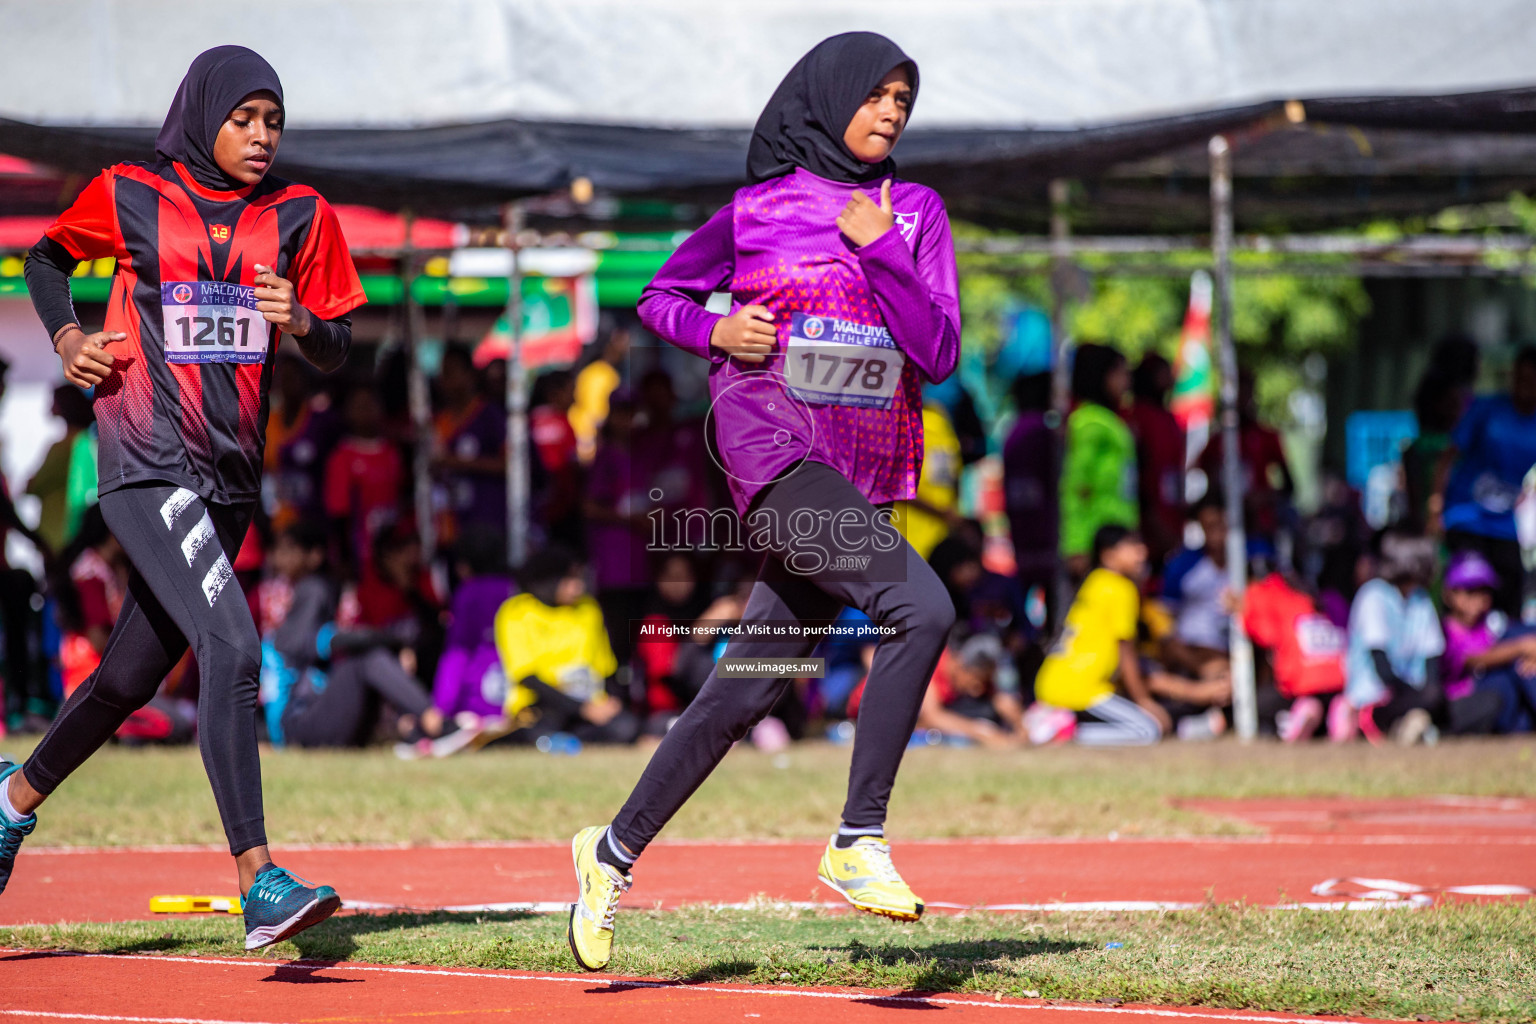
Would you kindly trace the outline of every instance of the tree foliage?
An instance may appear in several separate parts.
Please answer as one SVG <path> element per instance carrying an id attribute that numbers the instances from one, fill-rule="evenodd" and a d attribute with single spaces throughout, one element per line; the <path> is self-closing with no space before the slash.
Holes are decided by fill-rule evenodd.
<path id="1" fill-rule="evenodd" d="M 1359 323 L 1371 310 L 1363 282 L 1345 274 L 1330 274 L 1327 258 L 1316 259 L 1317 273 L 1277 273 L 1278 256 L 1244 253 L 1237 256 L 1232 327 L 1240 361 L 1256 369 L 1260 406 L 1274 421 L 1285 421 L 1290 393 L 1302 384 L 1301 365 L 1310 353 L 1330 354 L 1354 343 Z M 1067 323 L 1073 342 L 1109 344 L 1120 348 L 1133 362 L 1150 350 L 1174 358 L 1188 302 L 1190 272 L 1210 262 L 1206 254 L 1182 252 L 1126 259 L 1087 254 L 1079 260 L 1090 281 L 1086 297 L 1068 304 Z M 962 252 L 960 259 L 964 342 L 986 362 L 1003 342 L 1004 313 L 1026 302 L 1050 309 L 1049 260 L 1039 255 L 1007 257 Z M 988 238 L 986 231 L 956 224 L 956 238 Z"/>

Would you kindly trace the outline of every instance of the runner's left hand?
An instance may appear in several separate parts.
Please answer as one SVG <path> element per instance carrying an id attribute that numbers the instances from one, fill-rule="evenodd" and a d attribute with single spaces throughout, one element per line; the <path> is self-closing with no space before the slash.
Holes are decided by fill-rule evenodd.
<path id="1" fill-rule="evenodd" d="M 893 227 L 895 220 L 891 198 L 891 181 L 887 178 L 881 185 L 880 201 L 878 205 L 861 190 L 856 189 L 836 221 L 839 230 L 859 248 L 875 241 Z"/>
<path id="2" fill-rule="evenodd" d="M 311 327 L 311 313 L 294 300 L 294 290 L 291 282 L 276 275 L 272 268 L 256 265 L 255 289 L 256 307 L 267 321 L 278 326 L 281 331 L 299 337 L 307 335 Z"/>

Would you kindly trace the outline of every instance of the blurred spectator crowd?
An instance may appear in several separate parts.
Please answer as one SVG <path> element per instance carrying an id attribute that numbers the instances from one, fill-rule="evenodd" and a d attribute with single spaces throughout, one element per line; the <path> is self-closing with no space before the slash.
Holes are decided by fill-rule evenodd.
<path id="1" fill-rule="evenodd" d="M 1004 422 L 985 425 L 963 388 L 932 389 L 924 410 L 925 455 L 917 498 L 894 509 L 897 525 L 938 573 L 955 604 L 958 622 L 926 695 L 913 742 L 1012 747 L 1062 742 L 1107 746 L 1209 740 L 1232 728 L 1232 628 L 1238 622 L 1255 649 L 1260 731 L 1287 741 L 1433 742 L 1438 736 L 1532 731 L 1536 710 L 1536 629 L 1528 619 L 1527 478 L 1536 460 L 1536 349 L 1521 349 L 1505 389 L 1476 396 L 1477 348 L 1456 338 L 1441 344 L 1414 400 L 1420 434 L 1403 454 L 1401 495 L 1387 529 L 1368 527 L 1356 491 L 1325 472 L 1320 507 L 1301 517 L 1280 435 L 1258 419 L 1251 376 L 1241 378 L 1238 439 L 1249 586 L 1240 597 L 1231 588 L 1221 435 L 1194 444 L 1167 406 L 1174 376 L 1168 361 L 1150 354 L 1133 369 L 1113 347 L 1080 345 L 1072 362 L 1072 410 L 1058 425 L 1049 373 L 1019 377 Z M 532 529 L 528 559 L 514 572 L 507 561 L 505 365 L 477 366 L 467 345 L 445 344 L 431 386 L 430 503 L 418 503 L 403 373 L 372 372 L 323 378 L 286 352 L 274 366 L 263 501 L 235 567 L 263 640 L 262 724 L 273 745 L 338 748 L 388 742 L 400 757 L 442 756 L 502 744 L 571 753 L 585 744 L 654 743 L 698 693 L 742 614 L 760 556 L 717 540 L 733 513 L 707 439 L 707 410 L 682 404 L 664 367 L 633 373 L 633 327 L 612 321 L 579 364 L 538 374 L 530 394 Z M 95 505 L 95 430 L 87 396 L 62 385 L 52 409 L 66 429 L 26 487 L 43 509 L 35 531 L 0 496 L 0 528 L 22 533 L 45 555 L 45 578 L 0 564 L 6 727 L 38 732 L 98 663 L 129 584 L 129 567 Z M 810 736 L 851 739 L 875 641 L 850 609 L 816 650 L 825 674 L 795 681 L 749 741 L 769 751 Z M 118 736 L 123 743 L 189 743 L 196 727 L 197 667 L 188 658 Z M 966 489 L 984 461 L 995 467 L 995 501 Z"/>

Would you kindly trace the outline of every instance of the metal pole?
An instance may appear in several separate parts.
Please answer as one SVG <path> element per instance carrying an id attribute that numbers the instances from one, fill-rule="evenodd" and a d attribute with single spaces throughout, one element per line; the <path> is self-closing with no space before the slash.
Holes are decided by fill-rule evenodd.
<path id="1" fill-rule="evenodd" d="M 1223 480 L 1228 527 L 1227 546 L 1227 567 L 1230 592 L 1240 601 L 1247 586 L 1247 551 L 1244 516 L 1244 486 L 1239 433 L 1238 387 L 1238 362 L 1232 335 L 1233 301 L 1232 241 L 1233 233 L 1231 154 L 1229 142 L 1223 135 L 1214 135 L 1209 144 L 1211 187 L 1215 322 L 1221 373 L 1220 392 L 1221 403 L 1220 418 L 1223 441 Z M 1253 650 L 1238 615 L 1232 615 L 1230 626 L 1230 655 L 1233 693 L 1233 713 L 1237 734 L 1246 743 L 1258 734 Z"/>
<path id="2" fill-rule="evenodd" d="M 1054 434 L 1058 491 L 1065 460 L 1066 425 L 1071 403 L 1069 360 L 1071 345 L 1067 330 L 1065 280 L 1071 264 L 1071 235 L 1068 217 L 1069 183 L 1066 179 L 1053 179 L 1049 184 L 1052 272 L 1051 276 L 1052 384 L 1051 425 Z M 1055 578 L 1055 593 L 1048 617 L 1048 627 L 1053 630 L 1064 616 L 1073 598 L 1072 581 L 1064 560 L 1058 554 Z M 1059 518 L 1061 504 L 1058 500 L 1057 514 Z M 1061 524 L 1058 519 L 1058 539 Z"/>
<path id="3" fill-rule="evenodd" d="M 507 434 L 508 559 L 512 567 L 520 567 L 527 557 L 530 512 L 529 443 L 526 374 L 522 350 L 522 278 L 520 266 L 518 237 L 523 225 L 522 203 L 512 202 L 503 209 L 506 241 L 512 256 L 508 281 L 509 289 L 506 317 L 508 322 L 509 344 L 506 379 Z"/>
<path id="4" fill-rule="evenodd" d="M 414 282 L 416 275 L 416 258 L 412 241 L 414 217 L 410 209 L 403 212 L 404 238 L 400 257 L 405 317 L 405 351 L 408 361 L 408 402 L 415 438 L 413 456 L 414 508 L 424 561 L 430 563 L 434 556 L 437 542 L 433 512 L 431 466 L 433 442 L 429 388 L 421 363 L 418 345 L 424 333 L 422 310 L 414 295 Z"/>

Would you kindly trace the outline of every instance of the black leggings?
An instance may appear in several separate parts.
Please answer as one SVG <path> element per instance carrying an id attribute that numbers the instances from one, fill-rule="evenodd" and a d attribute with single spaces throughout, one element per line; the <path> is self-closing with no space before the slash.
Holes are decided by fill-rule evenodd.
<path id="1" fill-rule="evenodd" d="M 265 844 L 256 719 L 260 646 L 254 620 L 231 566 L 250 522 L 251 507 L 207 504 L 190 490 L 167 485 L 145 485 L 117 489 L 101 496 L 102 515 L 133 566 L 126 598 L 98 668 L 74 693 L 24 766 L 27 781 L 39 792 L 47 795 L 106 742 L 131 714 L 153 698 L 165 676 L 191 645 L 199 671 L 198 735 L 202 756 L 233 855 Z"/>
<path id="2" fill-rule="evenodd" d="M 376 648 L 335 663 L 322 689 L 310 688 L 306 682 L 286 707 L 283 718 L 283 733 L 289 741 L 301 747 L 337 747 L 360 746 L 367 742 L 377 716 L 380 698 L 400 712 L 419 716 L 431 706 L 431 699 L 419 682 L 405 671 L 395 654 L 385 648 Z"/>
<path id="3" fill-rule="evenodd" d="M 765 522 L 776 521 L 780 529 L 761 532 L 754 540 L 770 550 L 744 611 L 743 625 L 787 626 L 830 623 L 846 603 L 864 612 L 878 626 L 891 628 L 876 651 L 858 718 L 843 824 L 856 828 L 881 828 L 897 771 L 915 725 L 923 697 L 955 617 L 953 603 L 935 572 L 889 525 L 876 527 L 877 510 L 844 476 L 821 463 L 807 463 L 763 489 L 745 520 L 749 538 Z M 770 711 L 790 683 L 789 678 L 720 676 L 718 665 L 655 751 L 628 801 L 613 821 L 613 833 L 630 851 L 639 854 L 709 775 L 733 745 Z M 734 636 L 723 657 L 768 659 L 807 657 L 820 638 L 813 634 L 799 638 Z"/>

